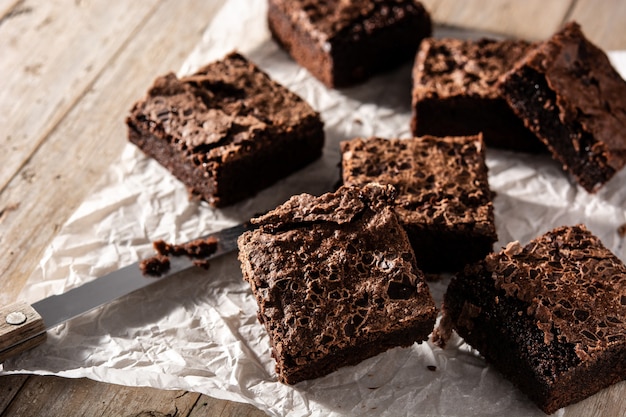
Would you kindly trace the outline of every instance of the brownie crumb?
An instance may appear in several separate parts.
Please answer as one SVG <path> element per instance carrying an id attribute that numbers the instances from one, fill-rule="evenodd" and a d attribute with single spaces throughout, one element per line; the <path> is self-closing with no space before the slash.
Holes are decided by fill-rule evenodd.
<path id="1" fill-rule="evenodd" d="M 210 266 L 210 261 L 206 259 L 197 259 L 192 262 L 194 266 L 201 268 L 205 270 L 208 270 Z"/>
<path id="2" fill-rule="evenodd" d="M 144 275 L 155 276 L 159 276 L 163 274 L 169 270 L 170 266 L 170 262 L 169 257 L 159 254 L 155 256 L 148 259 L 142 260 L 139 265 L 140 269 Z"/>
<path id="3" fill-rule="evenodd" d="M 170 261 L 169 256 L 186 256 L 193 259 L 193 265 L 208 271 L 209 263 L 208 257 L 216 252 L 218 244 L 218 239 L 214 237 L 207 237 L 193 240 L 183 244 L 172 244 L 168 243 L 163 240 L 157 240 L 152 243 L 157 255 L 140 262 L 139 267 L 144 275 L 159 276 L 168 271 L 170 267 Z"/>
<path id="4" fill-rule="evenodd" d="M 153 243 L 154 248 L 158 254 L 165 256 L 171 255 L 176 256 L 187 256 L 191 258 L 198 259 L 206 258 L 214 253 L 217 248 L 218 240 L 214 237 L 198 239 L 182 244 L 171 244 L 159 239 Z"/>
<path id="5" fill-rule="evenodd" d="M 427 365 L 427 369 L 430 371 L 435 372 L 437 369 L 437 367 L 433 365 L 429 365 L 428 367 Z"/>
<path id="6" fill-rule="evenodd" d="M 626 236 L 626 223 L 625 223 L 621 225 L 617 228 L 617 231 L 618 235 L 622 238 Z"/>

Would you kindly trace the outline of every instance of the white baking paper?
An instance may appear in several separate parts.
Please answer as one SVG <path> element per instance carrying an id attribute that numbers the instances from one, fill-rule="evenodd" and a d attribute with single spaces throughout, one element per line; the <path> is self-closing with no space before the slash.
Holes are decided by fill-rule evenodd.
<path id="1" fill-rule="evenodd" d="M 28 373 L 90 379 L 124 385 L 189 390 L 224 399 L 250 403 L 271 415 L 344 416 L 351 415 L 402 416 L 540 416 L 544 414 L 457 337 L 445 351 L 429 343 L 391 350 L 352 367 L 346 367 L 324 377 L 289 387 L 277 382 L 267 336 L 256 317 L 257 306 L 247 284 L 243 281 L 235 253 L 212 262 L 209 271 L 194 270 L 146 288 L 52 330 L 46 344 L 4 363 L 3 373 Z M 243 221 L 255 214 L 274 207 L 298 192 L 318 194 L 331 190 L 338 178 L 339 141 L 359 136 L 408 137 L 410 113 L 410 64 L 356 87 L 337 91 L 327 89 L 291 60 L 271 41 L 265 22 L 265 0 L 230 0 L 208 27 L 203 39 L 179 72 L 185 74 L 237 48 L 278 81 L 299 94 L 320 111 L 325 122 L 327 140 L 322 159 L 254 197 L 227 209 L 213 209 L 202 203 L 188 201 L 186 189 L 165 170 L 129 144 L 99 185 L 62 228 L 20 296 L 31 303 L 51 294 L 60 293 L 153 253 L 151 243 L 156 238 L 178 243 Z M 491 188 L 498 193 L 495 200 L 498 248 L 515 239 L 524 243 L 554 227 L 583 223 L 624 261 L 626 254 L 617 228 L 626 222 L 626 170 L 592 196 L 571 181 L 549 157 L 487 150 Z M 436 299 L 440 301 L 448 280 L 429 283 Z M 611 54 L 616 66 L 626 73 L 626 52 Z"/>

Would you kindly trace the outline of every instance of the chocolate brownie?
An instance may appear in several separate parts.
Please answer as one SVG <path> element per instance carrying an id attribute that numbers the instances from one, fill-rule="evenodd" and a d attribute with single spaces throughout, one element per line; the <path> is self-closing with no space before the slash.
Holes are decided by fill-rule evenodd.
<path id="1" fill-rule="evenodd" d="M 401 223 L 406 230 L 416 255 L 419 267 L 428 272 L 455 271 L 460 269 L 466 264 L 482 258 L 492 250 L 493 243 L 497 240 L 492 199 L 493 195 L 489 188 L 483 141 L 477 136 L 439 138 L 430 136 L 408 139 L 359 138 L 341 143 L 342 159 L 342 178 L 345 185 L 363 185 L 371 181 L 393 185 L 399 194 L 395 200 L 395 209 Z"/>
<path id="2" fill-rule="evenodd" d="M 328 87 L 344 87 L 361 82 L 376 73 L 390 69 L 413 58 L 421 40 L 432 33 L 431 16 L 417 0 L 354 0 L 349 2 L 341 0 L 269 0 L 268 15 L 268 22 L 271 33 L 276 40 L 295 60 Z"/>
<path id="3" fill-rule="evenodd" d="M 463 136 L 477 134 L 482 132 L 485 143 L 489 146 L 519 151 L 539 152 L 546 151 L 545 147 L 511 110 L 498 91 L 497 82 L 529 48 L 530 44 L 524 41 L 512 40 L 499 41 L 488 39 L 477 40 L 439 39 L 428 38 L 421 43 L 413 69 L 412 112 L 411 129 L 415 136 L 429 135 L 440 136 Z"/>
<path id="4" fill-rule="evenodd" d="M 244 278 L 249 282 L 259 307 L 258 318 L 268 332 L 279 381 L 290 384 L 328 374 L 340 367 L 354 364 L 396 346 L 408 346 L 427 339 L 433 328 L 437 312 L 422 273 L 416 266 L 414 255 L 406 235 L 392 210 L 393 187 L 371 184 L 365 187 L 341 187 L 338 191 L 317 197 L 306 194 L 295 196 L 271 212 L 253 220 L 259 229 L 244 233 L 239 239 L 239 256 Z"/>
<path id="5" fill-rule="evenodd" d="M 605 53 L 586 39 L 578 24 L 571 22 L 551 38 L 535 47 L 505 75 L 499 88 L 512 109 L 524 122 L 547 146 L 556 160 L 589 192 L 595 192 L 626 164 L 626 83 L 614 69 Z"/>
<path id="6" fill-rule="evenodd" d="M 156 79 L 145 98 L 134 105 L 127 120 L 129 140 L 172 172 L 190 191 L 216 207 L 228 205 L 248 197 L 320 157 L 324 140 L 323 124 L 319 115 L 304 100 L 269 78 L 266 74 L 240 54 L 231 53 L 222 60 L 209 64 L 192 75 L 180 78 L 171 73 Z"/>
<path id="7" fill-rule="evenodd" d="M 437 330 L 445 337 L 446 327 L 451 326 L 473 347 L 549 415 L 560 408 L 581 400 L 608 386 L 626 378 L 626 266 L 582 225 L 554 229 L 523 247 L 517 242 L 512 243 L 499 253 L 487 255 L 486 259 L 468 267 L 451 281 L 444 298 L 443 315 L 443 331 Z"/>

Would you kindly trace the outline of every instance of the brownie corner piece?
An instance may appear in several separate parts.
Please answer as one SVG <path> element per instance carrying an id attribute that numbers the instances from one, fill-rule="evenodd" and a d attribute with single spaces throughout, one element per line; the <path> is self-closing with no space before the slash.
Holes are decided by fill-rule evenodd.
<path id="1" fill-rule="evenodd" d="M 522 40 L 498 40 L 485 38 L 473 40 L 426 38 L 420 44 L 413 68 L 412 105 L 411 129 L 414 136 L 432 135 L 437 136 L 464 136 L 482 133 L 486 146 L 505 149 L 538 153 L 547 151 L 544 144 L 535 136 L 511 110 L 497 88 L 500 77 L 512 68 L 515 63 L 531 48 L 531 44 Z"/>
<path id="2" fill-rule="evenodd" d="M 408 139 L 358 138 L 341 143 L 342 160 L 341 164 L 342 178 L 345 185 L 357 186 L 373 182 L 393 185 L 397 191 L 394 207 L 401 223 L 406 230 L 415 253 L 420 268 L 427 272 L 455 272 L 467 264 L 483 258 L 490 252 L 497 237 L 494 214 L 493 195 L 488 182 L 488 169 L 485 162 L 485 147 L 480 135 L 457 137 L 443 137 L 425 136 Z"/>
<path id="3" fill-rule="evenodd" d="M 363 81 L 375 74 L 392 68 L 413 58 L 420 41 L 432 33 L 432 24 L 430 15 L 421 3 L 415 0 L 357 0 L 348 2 L 340 0 L 269 0 L 267 17 L 269 27 L 274 39 L 291 55 L 293 59 L 328 87 L 333 88 L 346 87 Z"/>
<path id="4" fill-rule="evenodd" d="M 234 52 L 222 59 L 204 66 L 194 74 L 180 78 L 172 73 L 157 78 L 144 98 L 135 103 L 126 120 L 129 140 L 166 168 L 188 188 L 190 195 L 199 196 L 213 206 L 220 207 L 232 204 L 246 198 L 306 165 L 321 156 L 324 139 L 323 123 L 318 113 L 301 98 L 273 80 L 245 57 Z"/>
<path id="5" fill-rule="evenodd" d="M 554 159 L 588 192 L 596 192 L 620 170 L 626 163 L 626 83 L 613 67 L 604 51 L 588 40 L 577 23 L 571 21 L 549 39 L 537 45 L 501 79 L 500 89 L 511 108 L 550 150 Z"/>
<path id="6" fill-rule="evenodd" d="M 370 185 L 363 187 L 341 187 L 338 191 L 317 197 L 305 194 L 295 196 L 274 210 L 252 221 L 260 228 L 243 234 L 238 241 L 243 277 L 250 285 L 259 307 L 258 318 L 268 332 L 279 381 L 289 384 L 322 376 L 344 366 L 353 365 L 396 346 L 407 346 L 426 340 L 433 329 L 437 312 L 422 273 L 416 266 L 411 246 L 390 205 L 394 192 L 391 186 Z"/>
<path id="7" fill-rule="evenodd" d="M 622 262 L 582 225 L 555 228 L 524 246 L 514 241 L 500 252 L 488 255 L 484 260 L 468 267 L 451 281 L 444 298 L 442 322 L 448 322 L 466 342 L 479 351 L 482 356 L 548 414 L 592 395 L 600 390 L 626 378 L 626 268 Z"/>

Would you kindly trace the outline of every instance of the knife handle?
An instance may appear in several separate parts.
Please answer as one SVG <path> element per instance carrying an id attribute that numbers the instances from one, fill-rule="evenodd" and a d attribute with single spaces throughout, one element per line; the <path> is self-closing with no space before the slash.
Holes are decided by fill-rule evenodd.
<path id="1" fill-rule="evenodd" d="M 8 358 L 33 348 L 43 343 L 46 339 L 46 329 L 42 318 L 34 308 L 25 302 L 18 302 L 0 308 L 0 364 Z"/>

